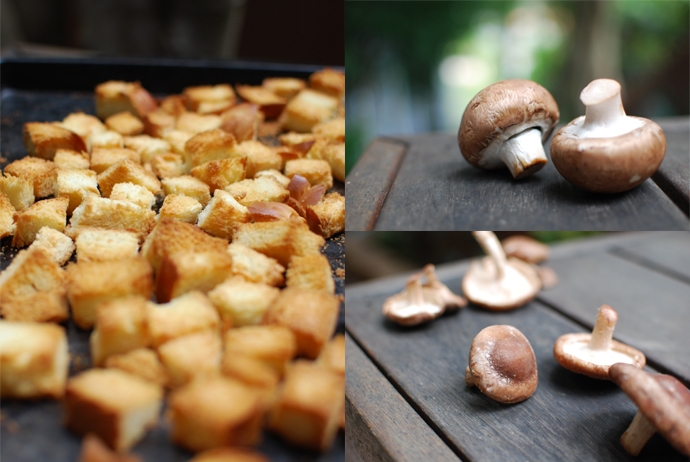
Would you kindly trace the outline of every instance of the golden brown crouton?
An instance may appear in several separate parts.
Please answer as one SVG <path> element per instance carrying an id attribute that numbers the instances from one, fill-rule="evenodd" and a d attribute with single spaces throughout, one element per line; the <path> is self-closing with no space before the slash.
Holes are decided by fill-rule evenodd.
<path id="1" fill-rule="evenodd" d="M 236 96 L 234 91 L 230 85 L 226 84 L 202 86 L 188 87 L 184 89 L 183 94 L 186 98 L 188 108 L 191 110 L 201 114 L 218 114 L 236 104 Z"/>
<path id="2" fill-rule="evenodd" d="M 338 334 L 329 341 L 323 349 L 316 362 L 319 366 L 327 368 L 345 378 L 346 368 L 346 363 L 345 338 L 343 334 Z"/>
<path id="3" fill-rule="evenodd" d="M 345 138 L 345 120 L 342 116 L 334 119 L 317 124 L 312 129 L 312 133 L 334 140 L 344 142 Z"/>
<path id="4" fill-rule="evenodd" d="M 293 220 L 280 220 L 272 222 L 248 223 L 240 225 L 234 235 L 234 242 L 242 244 L 278 261 L 282 266 L 287 266 L 292 257 L 319 253 L 320 249 L 325 243 L 323 238 L 309 231 L 307 225 Z"/>
<path id="5" fill-rule="evenodd" d="M 42 198 L 54 195 L 56 190 L 57 182 L 57 168 L 53 162 L 39 158 L 33 157 L 25 157 L 25 158 L 15 161 L 5 167 L 5 173 L 16 177 L 24 179 L 33 185 L 34 191 L 35 198 Z"/>
<path id="6" fill-rule="evenodd" d="M 284 109 L 287 99 L 276 94 L 267 88 L 259 86 L 236 85 L 237 93 L 246 101 L 259 105 L 260 109 L 265 115 L 267 119 L 274 119 L 278 117 Z"/>
<path id="7" fill-rule="evenodd" d="M 247 326 L 228 330 L 225 334 L 225 357 L 246 356 L 260 360 L 267 364 L 282 375 L 287 365 L 295 356 L 297 349 L 295 334 L 287 327 L 275 325 L 269 326 Z"/>
<path id="8" fill-rule="evenodd" d="M 115 452 L 105 445 L 105 444 L 99 437 L 92 433 L 90 433 L 83 437 L 81 451 L 79 457 L 78 462 L 143 462 L 139 456 L 132 454 L 120 454 Z"/>
<path id="9" fill-rule="evenodd" d="M 220 374 L 220 365 L 222 353 L 222 347 L 219 333 L 208 330 L 176 338 L 164 344 L 158 348 L 158 353 L 169 374 L 171 388 L 177 388 L 205 376 L 211 376 Z"/>
<path id="10" fill-rule="evenodd" d="M 186 103 L 186 98 L 182 95 L 170 95 L 163 99 L 160 103 L 160 109 L 177 118 L 184 113 L 187 112 Z"/>
<path id="11" fill-rule="evenodd" d="M 186 157 L 185 145 L 188 140 L 192 138 L 196 134 L 192 133 L 178 130 L 173 130 L 166 133 L 164 139 L 170 143 L 172 151 L 178 154 L 185 156 L 185 162 L 189 163 L 189 166 L 191 166 L 191 160 Z"/>
<path id="12" fill-rule="evenodd" d="M 321 291 L 314 291 L 298 288 L 287 288 L 282 292 L 265 314 L 262 323 L 266 325 L 280 325 L 290 328 L 295 335 L 297 342 L 297 354 L 311 359 L 317 358 L 323 347 L 333 334 L 335 330 L 340 304 L 339 298 Z"/>
<path id="13" fill-rule="evenodd" d="M 208 295 L 211 301 L 217 308 L 222 320 L 231 319 L 233 326 L 240 327 L 248 325 L 259 325 L 266 311 L 278 295 L 280 290 L 266 284 L 249 282 L 240 276 L 235 276 L 216 286 Z"/>
<path id="14" fill-rule="evenodd" d="M 64 265 L 69 259 L 74 251 L 75 247 L 73 240 L 63 233 L 48 227 L 44 227 L 39 230 L 35 240 L 29 248 L 41 248 L 60 266 Z"/>
<path id="15" fill-rule="evenodd" d="M 261 436 L 262 410 L 259 397 L 256 392 L 237 381 L 219 376 L 207 379 L 195 381 L 172 393 L 169 401 L 170 419 L 172 423 L 172 436 L 173 442 L 193 451 L 199 451 L 222 446 L 249 446 L 258 444 Z"/>
<path id="16" fill-rule="evenodd" d="M 318 291 L 323 291 L 330 294 L 335 293 L 335 286 L 329 261 L 324 255 L 318 254 L 303 256 L 296 256 L 291 259 L 286 275 L 287 287 L 294 287 Z"/>
<path id="17" fill-rule="evenodd" d="M 338 106 L 338 99 L 334 97 L 324 93 L 310 89 L 304 89 L 288 102 L 281 117 L 284 129 L 299 132 L 310 132 L 312 128 L 319 123 L 334 117 Z"/>
<path id="18" fill-rule="evenodd" d="M 91 164 L 90 168 L 97 173 L 101 173 L 121 161 L 127 159 L 139 164 L 141 160 L 139 153 L 131 149 L 123 148 L 118 149 L 102 148 L 96 148 L 92 150 L 91 157 Z"/>
<path id="19" fill-rule="evenodd" d="M 139 348 L 123 354 L 111 355 L 105 360 L 104 367 L 119 369 L 161 386 L 164 387 L 168 386 L 169 380 L 168 373 L 154 350 L 146 348 Z"/>
<path id="20" fill-rule="evenodd" d="M 53 159 L 58 149 L 69 149 L 77 151 L 86 151 L 86 145 L 82 139 L 75 133 L 67 129 L 51 123 L 30 122 L 24 125 L 23 135 L 24 145 L 29 155 L 49 160 Z"/>
<path id="21" fill-rule="evenodd" d="M 96 96 L 96 111 L 99 118 L 103 120 L 112 115 L 125 111 L 127 111 L 141 118 L 158 107 L 154 98 L 137 82 L 109 81 L 97 86 L 95 90 Z"/>
<path id="22" fill-rule="evenodd" d="M 79 231 L 78 235 L 75 240 L 77 253 L 77 262 L 83 262 L 117 260 L 121 258 L 127 258 L 134 257 L 138 254 L 139 246 L 139 239 L 136 233 L 118 229 L 86 228 Z"/>
<path id="23" fill-rule="evenodd" d="M 332 95 L 339 98 L 343 98 L 345 91 L 345 76 L 344 72 L 335 70 L 330 68 L 327 68 L 310 75 L 309 80 L 310 86 L 315 89 Z"/>
<path id="24" fill-rule="evenodd" d="M 66 427 L 80 435 L 95 433 L 112 448 L 119 452 L 125 452 L 144 437 L 146 431 L 156 425 L 162 404 L 163 392 L 162 388 L 118 369 L 92 369 L 68 380 L 64 401 L 64 423 Z"/>
<path id="25" fill-rule="evenodd" d="M 150 209 L 156 203 L 156 198 L 146 187 L 128 182 L 122 182 L 114 185 L 111 192 L 110 198 L 114 200 L 120 200 L 130 202 L 143 208 Z"/>
<path id="26" fill-rule="evenodd" d="M 290 195 L 289 191 L 278 182 L 275 178 L 267 176 L 262 176 L 255 179 L 247 179 L 231 184 L 224 189 L 229 193 L 242 205 L 248 206 L 257 202 L 285 202 Z"/>
<path id="27" fill-rule="evenodd" d="M 133 136 L 141 134 L 144 129 L 144 125 L 140 119 L 127 110 L 116 114 L 114 114 L 105 119 L 105 125 L 109 129 L 119 133 L 124 136 Z"/>
<path id="28" fill-rule="evenodd" d="M 299 175 L 307 179 L 312 186 L 319 184 L 326 186 L 326 189 L 330 189 L 333 185 L 333 179 L 330 165 L 325 160 L 311 159 L 297 159 L 287 161 L 285 167 L 285 174 L 288 178 L 292 178 L 295 175 Z"/>
<path id="29" fill-rule="evenodd" d="M 88 141 L 91 136 L 95 134 L 105 132 L 107 129 L 105 125 L 96 117 L 82 112 L 70 113 L 61 123 L 61 126 L 75 133 L 81 137 L 84 142 L 88 144 Z"/>
<path id="30" fill-rule="evenodd" d="M 258 141 L 249 140 L 238 144 L 235 150 L 235 156 L 245 155 L 248 159 L 247 163 L 246 178 L 254 178 L 256 174 L 260 171 L 272 169 L 283 170 L 283 160 L 274 150 Z"/>
<path id="31" fill-rule="evenodd" d="M 80 262 L 68 266 L 68 297 L 72 310 L 72 315 L 76 325 L 83 329 L 88 329 L 92 327 L 96 319 L 96 308 L 103 302 L 132 295 L 139 295 L 146 298 L 150 296 L 153 286 L 153 276 L 151 267 L 145 259 L 140 257 L 135 257 L 109 261 Z"/>
<path id="32" fill-rule="evenodd" d="M 246 449 L 222 447 L 208 450 L 196 455 L 190 462 L 269 462 L 269 459 L 260 453 Z"/>
<path id="33" fill-rule="evenodd" d="M 172 147 L 166 140 L 152 137 L 147 135 L 134 136 L 124 137 L 124 143 L 125 147 L 133 150 L 140 154 L 140 163 L 150 163 L 155 156 L 167 153 L 171 151 Z"/>
<path id="34" fill-rule="evenodd" d="M 258 105 L 250 103 L 241 103 L 232 107 L 221 114 L 222 122 L 221 129 L 233 135 L 238 142 L 256 139 L 260 125 L 264 120 L 264 114 L 259 109 Z"/>
<path id="35" fill-rule="evenodd" d="M 143 186 L 153 194 L 159 193 L 162 189 L 160 181 L 151 173 L 146 171 L 141 165 L 128 159 L 125 159 L 113 165 L 98 175 L 98 182 L 101 192 L 104 197 L 110 197 L 113 187 L 119 183 L 134 183 L 132 184 Z"/>
<path id="36" fill-rule="evenodd" d="M 246 171 L 247 157 L 235 157 L 231 159 L 225 159 L 210 161 L 202 164 L 191 169 L 190 174 L 194 177 L 209 185 L 211 193 L 218 189 L 222 189 L 231 184 L 244 180 L 246 176 Z"/>
<path id="37" fill-rule="evenodd" d="M 230 275 L 232 260 L 229 254 L 222 252 L 206 252 L 195 250 L 191 251 L 171 253 L 163 257 L 157 278 L 156 291 L 156 297 L 159 302 L 164 303 L 185 293 L 195 290 L 208 292 Z"/>
<path id="38" fill-rule="evenodd" d="M 175 129 L 175 125 L 176 121 L 174 116 L 163 110 L 159 109 L 148 114 L 143 118 L 144 132 L 148 135 L 157 138 L 164 138 L 167 133 Z"/>
<path id="39" fill-rule="evenodd" d="M 243 223 L 248 223 L 251 219 L 249 212 L 246 207 L 242 205 L 234 199 L 232 195 L 218 188 L 214 193 L 213 198 L 199 215 L 197 225 L 202 229 L 213 236 L 225 239 L 231 239 L 235 230 Z"/>
<path id="40" fill-rule="evenodd" d="M 161 181 L 165 195 L 174 194 L 183 195 L 194 198 L 204 206 L 209 203 L 211 199 L 210 188 L 206 183 L 198 179 L 188 175 L 171 178 L 165 178 Z"/>
<path id="41" fill-rule="evenodd" d="M 97 175 L 94 171 L 86 169 L 58 169 L 57 174 L 57 196 L 68 198 L 69 202 L 67 209 L 67 214 L 71 215 L 75 210 L 89 194 L 100 195 L 98 188 Z"/>
<path id="42" fill-rule="evenodd" d="M 124 136 L 115 131 L 109 130 L 104 132 L 92 134 L 88 139 L 87 146 L 91 152 L 92 150 L 97 148 L 106 149 L 120 149 L 124 148 Z"/>
<path id="43" fill-rule="evenodd" d="M 14 216 L 16 211 L 9 199 L 4 193 L 0 191 L 0 239 L 14 234 L 16 227 L 14 223 Z"/>
<path id="44" fill-rule="evenodd" d="M 147 299 L 141 295 L 137 295 L 103 302 L 96 307 L 95 316 L 95 324 L 89 340 L 92 363 L 94 367 L 101 366 L 108 357 L 115 354 L 120 354 L 148 346 L 150 342 L 148 332 Z"/>
<path id="45" fill-rule="evenodd" d="M 345 197 L 336 192 L 325 195 L 316 205 L 307 207 L 307 221 L 312 232 L 319 234 L 324 237 L 328 238 L 335 234 L 345 230 Z"/>
<path id="46" fill-rule="evenodd" d="M 274 394 L 280 379 L 280 373 L 268 364 L 263 361 L 252 357 L 239 354 L 233 354 L 224 356 L 221 366 L 221 371 L 224 376 L 241 382 L 250 387 L 259 393 L 266 409 L 270 408 Z"/>
<path id="47" fill-rule="evenodd" d="M 173 152 L 162 154 L 158 154 L 152 159 L 151 164 L 152 169 L 156 176 L 160 178 L 170 178 L 184 175 L 188 171 L 184 156 Z"/>
<path id="48" fill-rule="evenodd" d="M 66 333 L 64 328 L 55 324 L 27 322 L 15 322 L 0 320 L 0 368 L 2 372 L 0 376 L 0 397 L 21 399 L 46 397 L 59 398 L 63 396 L 69 367 L 69 357 Z"/>
<path id="49" fill-rule="evenodd" d="M 197 134 L 203 132 L 220 128 L 223 119 L 216 115 L 203 115 L 192 112 L 187 112 L 180 115 L 177 119 L 175 127 L 176 130 Z"/>
<path id="50" fill-rule="evenodd" d="M 90 166 L 90 161 L 88 153 L 75 151 L 67 149 L 58 149 L 55 154 L 53 161 L 57 168 L 62 169 L 88 169 Z"/>
<path id="51" fill-rule="evenodd" d="M 302 79 L 286 77 L 280 78 L 265 78 L 262 83 L 263 87 L 271 91 L 281 97 L 289 99 L 296 95 L 298 92 L 306 87 L 306 82 Z"/>
<path id="52" fill-rule="evenodd" d="M 255 179 L 266 176 L 269 176 L 275 179 L 286 189 L 290 182 L 290 178 L 289 178 L 284 175 L 279 171 L 275 169 L 270 169 L 268 170 L 264 170 L 257 172 L 254 176 Z"/>
<path id="53" fill-rule="evenodd" d="M 232 257 L 232 273 L 241 276 L 249 282 L 262 283 L 272 286 L 282 286 L 284 282 L 284 277 L 285 267 L 280 264 L 275 260 L 237 242 L 233 242 L 227 247 L 227 251 Z"/>
<path id="54" fill-rule="evenodd" d="M 193 291 L 176 298 L 168 303 L 159 305 L 148 303 L 147 308 L 148 312 L 149 332 L 152 346 L 156 348 L 173 339 L 194 333 L 205 331 L 217 331 L 219 327 L 219 315 L 206 295 L 197 291 Z"/>
<path id="55" fill-rule="evenodd" d="M 289 132 L 279 135 L 279 141 L 281 145 L 288 146 L 293 146 L 302 145 L 308 143 L 313 143 L 317 140 L 313 133 L 305 133 Z"/>
<path id="56" fill-rule="evenodd" d="M 332 143 L 327 145 L 320 154 L 322 159 L 326 160 L 331 167 L 333 177 L 343 182 L 345 178 L 345 145 L 342 141 L 341 143 Z M 308 153 L 306 157 L 310 157 L 310 153 Z"/>
<path id="57" fill-rule="evenodd" d="M 6 176 L 0 176 L 0 190 L 8 199 L 17 212 L 21 212 L 28 209 L 35 201 L 34 190 L 33 185 L 29 182 L 23 179 L 13 177 L 8 175 Z"/>
<path id="58" fill-rule="evenodd" d="M 164 218 L 169 218 L 192 224 L 196 224 L 199 213 L 203 210 L 203 206 L 194 198 L 182 195 L 171 194 L 166 196 L 162 206 L 157 217 L 159 221 Z"/>
<path id="59" fill-rule="evenodd" d="M 138 206 L 128 202 L 103 198 L 93 195 L 88 195 L 74 211 L 66 234 L 71 237 L 76 237 L 80 227 L 96 227 L 108 229 L 119 229 L 134 232 L 142 241 L 155 226 L 155 212 Z"/>
<path id="60" fill-rule="evenodd" d="M 15 218 L 16 229 L 12 242 L 12 246 L 17 247 L 23 247 L 32 243 L 41 228 L 45 226 L 61 232 L 65 231 L 67 212 L 67 208 L 69 203 L 69 199 L 61 196 L 60 198 L 48 199 L 37 202 L 26 210 L 17 214 Z"/>
<path id="61" fill-rule="evenodd" d="M 185 150 L 191 161 L 193 166 L 198 166 L 206 162 L 234 157 L 235 148 L 237 144 L 234 136 L 220 129 L 215 129 L 200 133 L 189 139 L 185 145 Z"/>

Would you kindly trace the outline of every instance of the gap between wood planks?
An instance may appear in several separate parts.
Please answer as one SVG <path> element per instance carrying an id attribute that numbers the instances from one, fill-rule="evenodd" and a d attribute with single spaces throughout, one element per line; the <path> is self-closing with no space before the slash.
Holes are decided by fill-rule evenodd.
<path id="1" fill-rule="evenodd" d="M 608 250 L 611 255 L 620 258 L 654 272 L 660 273 L 670 278 L 686 284 L 690 284 L 690 277 L 680 273 L 671 268 L 665 266 L 621 247 L 615 246 Z"/>

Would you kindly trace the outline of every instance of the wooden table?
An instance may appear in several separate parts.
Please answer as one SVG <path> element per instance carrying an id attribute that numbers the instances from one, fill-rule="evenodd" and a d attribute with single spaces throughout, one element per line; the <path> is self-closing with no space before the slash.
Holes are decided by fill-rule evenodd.
<path id="1" fill-rule="evenodd" d="M 565 230 L 576 229 L 599 230 L 688 230 L 690 175 L 690 119 L 685 117 L 658 120 L 667 135 L 667 150 L 665 158 L 656 174 L 648 181 L 628 192 L 611 195 L 588 193 L 568 183 L 557 171 L 551 161 L 538 173 L 520 181 L 513 180 L 507 169 L 487 171 L 474 168 L 462 158 L 455 134 L 431 134 L 378 138 L 369 147 L 346 179 L 347 204 L 347 231 L 366 230 Z"/>
<path id="2" fill-rule="evenodd" d="M 536 300 L 516 310 L 502 313 L 487 311 L 471 306 L 416 328 L 403 328 L 389 322 L 381 314 L 383 299 L 403 288 L 407 274 L 346 287 L 347 376 L 346 391 L 346 452 L 350 460 L 468 460 L 472 461 L 549 460 L 597 461 L 618 460 L 688 460 L 656 434 L 637 458 L 630 457 L 618 441 L 636 413 L 636 406 L 614 383 L 591 379 L 565 370 L 554 360 L 552 352 L 555 340 L 564 333 L 590 331 L 600 304 L 608 303 L 620 313 L 613 337 L 640 349 L 647 355 L 648 370 L 669 373 L 690 386 L 690 232 L 657 232 L 607 235 L 554 246 L 549 264 L 561 279 L 556 287 L 543 291 Z M 521 330 L 531 342 L 537 358 L 540 381 L 536 393 L 522 404 L 500 405 L 464 383 L 470 342 L 482 328 L 496 324 L 510 324 Z M 460 282 L 469 264 L 468 260 L 438 268 L 439 278 L 456 292 L 460 292 Z"/>

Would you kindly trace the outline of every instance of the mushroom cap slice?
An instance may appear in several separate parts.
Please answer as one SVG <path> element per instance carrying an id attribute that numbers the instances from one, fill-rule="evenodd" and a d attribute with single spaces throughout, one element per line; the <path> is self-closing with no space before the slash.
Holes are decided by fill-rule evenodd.
<path id="1" fill-rule="evenodd" d="M 542 243 L 537 240 L 526 235 L 515 235 L 507 238 L 501 242 L 507 257 L 514 257 L 529 263 L 534 264 L 540 263 L 548 259 L 550 254 L 550 250 L 549 246 Z"/>
<path id="2" fill-rule="evenodd" d="M 501 311 L 513 309 L 525 304 L 534 298 L 542 287 L 541 280 L 534 268 L 529 264 L 515 258 L 508 258 L 504 273 L 500 274 L 498 266 L 491 257 L 486 257 L 480 260 L 473 260 L 462 282 L 462 290 L 467 299 L 475 304 L 494 311 Z"/>
<path id="3" fill-rule="evenodd" d="M 400 293 L 387 298 L 384 303 L 382 309 L 384 315 L 390 320 L 402 325 L 409 326 L 416 325 L 430 321 L 442 315 L 444 311 L 444 307 L 433 301 L 428 300 L 424 295 L 424 290 L 420 281 L 421 274 L 415 274 L 408 279 L 406 283 L 406 288 Z"/>
<path id="4" fill-rule="evenodd" d="M 538 374 L 535 354 L 527 338 L 517 328 L 507 325 L 494 325 L 486 328 L 479 332 L 472 342 L 469 355 L 469 364 L 466 370 L 466 380 L 469 386 L 476 385 L 482 393 L 494 400 L 503 403 L 516 403 L 528 399 L 536 390 L 538 383 Z"/>
<path id="5" fill-rule="evenodd" d="M 610 379 L 624 391 L 638 407 L 640 413 L 654 425 L 659 433 L 674 447 L 685 455 L 690 456 L 690 391 L 679 381 L 672 376 L 661 374 L 651 374 L 628 364 L 619 364 L 612 365 L 609 372 Z"/>

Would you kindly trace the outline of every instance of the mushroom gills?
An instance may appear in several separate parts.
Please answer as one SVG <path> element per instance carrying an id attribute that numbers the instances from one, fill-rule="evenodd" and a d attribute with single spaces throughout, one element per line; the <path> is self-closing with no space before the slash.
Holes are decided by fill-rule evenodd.
<path id="1" fill-rule="evenodd" d="M 593 350 L 587 341 L 580 342 L 573 342 L 564 344 L 562 352 L 579 358 L 590 363 L 603 366 L 619 363 L 634 364 L 634 361 L 632 357 L 623 353 L 612 350 Z"/>
<path id="2" fill-rule="evenodd" d="M 532 127 L 523 131 L 504 141 L 500 148 L 499 155 L 502 160 L 509 169 L 514 178 L 519 179 L 529 175 L 541 169 L 548 161 L 542 143 L 542 133 L 540 129 L 536 127 Z"/>

